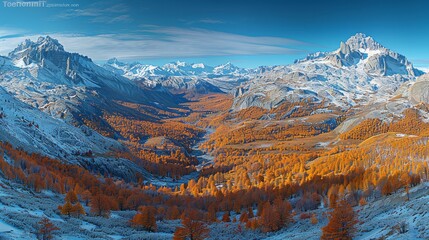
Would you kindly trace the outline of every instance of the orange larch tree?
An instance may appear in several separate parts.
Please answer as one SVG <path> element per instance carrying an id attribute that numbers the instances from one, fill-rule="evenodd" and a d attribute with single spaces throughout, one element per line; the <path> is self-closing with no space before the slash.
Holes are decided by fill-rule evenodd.
<path id="1" fill-rule="evenodd" d="M 44 240 L 48 240 L 53 239 L 52 232 L 55 231 L 60 230 L 59 228 L 52 223 L 49 219 L 45 217 L 45 218 L 38 222 L 39 230 L 38 232 L 41 239 Z"/>
<path id="2" fill-rule="evenodd" d="M 351 240 L 356 232 L 356 225 L 358 222 L 357 217 L 350 204 L 345 200 L 340 200 L 336 205 L 333 210 L 330 214 L 329 221 L 328 225 L 322 228 L 323 233 L 321 239 L 324 240 L 334 240 L 338 239 L 347 240 Z"/>
<path id="3" fill-rule="evenodd" d="M 179 227 L 176 228 L 173 239 L 176 240 L 183 240 L 187 239 L 192 240 L 202 240 L 208 238 L 210 232 L 206 225 L 202 222 L 194 220 L 190 218 L 185 218 L 182 222 L 183 226 Z"/>

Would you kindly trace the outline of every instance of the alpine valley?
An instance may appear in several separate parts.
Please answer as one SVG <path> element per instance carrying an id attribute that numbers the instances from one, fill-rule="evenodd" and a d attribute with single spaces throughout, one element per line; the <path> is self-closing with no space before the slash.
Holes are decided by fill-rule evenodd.
<path id="1" fill-rule="evenodd" d="M 340 43 L 338 49 L 328 52 L 315 52 L 289 65 L 241 68 L 230 63 L 214 66 L 198 63 L 173 62 L 160 66 L 124 61 L 114 58 L 99 64 L 78 53 L 71 53 L 57 40 L 48 36 L 22 42 L 6 56 L 0 58 L 0 239 L 301 239 L 429 239 L 428 189 L 429 129 L 429 75 L 418 69 L 404 56 L 384 46 L 365 34 L 359 33 Z"/>

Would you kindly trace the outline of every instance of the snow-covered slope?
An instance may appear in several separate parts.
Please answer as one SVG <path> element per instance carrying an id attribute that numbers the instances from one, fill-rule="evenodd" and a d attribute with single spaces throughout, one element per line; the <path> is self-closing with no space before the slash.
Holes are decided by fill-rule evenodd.
<path id="1" fill-rule="evenodd" d="M 383 197 L 376 199 L 370 199 L 368 204 L 364 206 L 358 206 L 354 208 L 358 215 L 359 224 L 357 224 L 357 232 L 353 239 L 361 240 L 378 239 L 403 240 L 418 239 L 429 239 L 429 228 L 426 223 L 429 217 L 429 213 L 427 208 L 429 197 L 429 186 L 427 182 L 422 184 L 410 189 L 410 199 L 408 202 L 405 191 L 401 191 L 387 197 Z M 312 212 L 318 217 L 319 221 L 315 226 L 307 220 L 301 220 L 294 223 L 289 227 L 263 239 L 272 240 L 288 239 L 292 240 L 309 239 L 319 239 L 322 234 L 321 228 L 327 225 L 328 220 L 324 212 L 327 208 L 322 208 Z M 401 223 L 405 228 L 405 232 L 400 232 L 397 227 Z"/>
<path id="2" fill-rule="evenodd" d="M 135 215 L 135 211 L 112 211 L 111 219 L 96 217 L 90 214 L 76 218 L 59 215 L 53 206 L 64 204 L 64 196 L 48 191 L 43 191 L 39 193 L 30 191 L 17 184 L 4 179 L 0 178 L 0 236 L 4 239 L 36 239 L 35 235 L 37 223 L 43 217 L 49 218 L 53 223 L 62 229 L 54 234 L 59 239 L 157 239 L 171 239 L 176 227 L 180 224 L 180 220 L 165 220 L 157 221 L 158 232 L 137 231 L 128 224 L 129 220 Z M 357 232 L 353 239 L 361 240 L 376 239 L 403 240 L 417 240 L 429 238 L 429 228 L 427 224 L 429 217 L 427 209 L 429 198 L 429 183 L 423 183 L 410 189 L 410 198 L 408 202 L 406 194 L 403 190 L 388 196 L 368 200 L 368 204 L 364 206 L 356 206 L 354 209 L 358 216 Z M 312 224 L 309 219 L 300 219 L 299 214 L 295 216 L 293 222 L 278 232 L 266 233 L 248 230 L 239 221 L 225 223 L 220 221 L 209 225 L 211 231 L 209 239 L 234 239 L 299 240 L 303 239 L 314 240 L 320 239 L 322 229 L 328 222 L 326 211 L 330 209 L 322 206 L 318 209 L 306 212 L 310 215 L 315 214 L 318 220 L 317 224 Z M 406 231 L 402 233 L 397 230 L 397 226 L 403 222 Z M 90 211 L 89 206 L 84 206 L 86 212 Z M 242 231 L 237 231 L 240 224 Z M 239 215 L 232 213 L 237 219 Z"/>
<path id="3" fill-rule="evenodd" d="M 145 171 L 128 160 L 108 157 L 112 151 L 126 151 L 125 147 L 116 140 L 104 137 L 84 124 L 87 119 L 103 125 L 102 113 L 116 112 L 127 115 L 133 114 L 144 117 L 141 113 L 135 112 L 117 103 L 119 100 L 151 105 L 155 108 L 166 109 L 171 106 L 176 106 L 178 99 L 173 100 L 173 96 L 165 90 L 144 88 L 126 78 L 106 70 L 95 64 L 88 58 L 75 53 L 68 53 L 58 41 L 49 37 L 41 37 L 35 42 L 27 40 L 20 45 L 6 57 L 0 57 L 0 129 L 0 141 L 6 141 L 22 148 L 29 152 L 36 152 L 69 162 L 79 164 L 126 178 L 133 178 L 136 172 Z M 84 154 L 90 151 L 94 154 L 90 157 Z"/>
<path id="4" fill-rule="evenodd" d="M 127 151 L 119 142 L 112 139 L 104 137 L 92 129 L 85 126 L 76 127 L 69 124 L 62 120 L 54 118 L 43 112 L 18 100 L 0 87 L 0 141 L 10 142 L 14 147 L 19 147 L 29 152 L 35 152 L 71 163 L 85 166 L 89 166 L 102 172 L 107 172 L 113 175 L 130 179 L 134 177 L 133 172 L 145 172 L 130 161 L 125 159 L 119 159 L 107 157 L 108 153 L 114 151 Z M 87 155 L 88 152 L 92 152 L 89 158 Z"/>
<path id="5" fill-rule="evenodd" d="M 315 101 L 327 100 L 328 103 L 345 108 L 360 104 L 386 101 L 404 82 L 412 80 L 423 73 L 413 67 L 411 63 L 403 56 L 384 47 L 373 39 L 362 34 L 356 34 L 345 42 L 340 44 L 340 48 L 332 52 L 318 52 L 287 66 L 278 66 L 257 76 L 244 85 L 236 89 L 233 109 L 238 110 L 253 106 L 257 106 L 268 109 L 273 108 L 285 101 L 300 101 L 304 99 Z"/>
<path id="6" fill-rule="evenodd" d="M 418 78 L 415 83 L 410 86 L 409 91 L 409 96 L 408 94 L 409 99 L 413 104 L 424 103 L 428 104 L 429 102 L 429 74 L 425 74 Z"/>

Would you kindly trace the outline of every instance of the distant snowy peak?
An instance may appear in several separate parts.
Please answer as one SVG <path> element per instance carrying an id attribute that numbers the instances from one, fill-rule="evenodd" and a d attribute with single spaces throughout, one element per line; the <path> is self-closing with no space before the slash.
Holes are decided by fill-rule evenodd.
<path id="1" fill-rule="evenodd" d="M 157 66 L 151 65 L 144 65 L 137 62 L 131 63 L 126 63 L 122 62 L 115 58 L 112 58 L 107 61 L 103 66 L 103 68 L 107 69 L 108 71 L 113 72 L 119 75 L 121 75 L 130 79 L 141 78 L 147 77 L 150 76 L 155 76 L 159 74 L 165 74 L 164 70 Z"/>
<path id="2" fill-rule="evenodd" d="M 214 68 L 213 73 L 219 75 L 238 75 L 243 74 L 249 72 L 244 69 L 238 67 L 229 62 L 228 63 L 221 65 L 218 66 Z"/>
<path id="3" fill-rule="evenodd" d="M 297 63 L 309 63 L 324 64 L 328 63 L 335 67 L 340 68 L 345 67 L 362 68 L 368 74 L 372 76 L 389 76 L 397 74 L 401 75 L 418 76 L 423 73 L 419 70 L 415 69 L 411 63 L 402 55 L 392 51 L 386 48 L 376 41 L 371 37 L 361 33 L 359 33 L 349 38 L 346 42 L 341 42 L 339 48 L 332 52 L 319 52 L 310 54 L 305 58 L 294 62 Z"/>
<path id="4" fill-rule="evenodd" d="M 205 74 L 209 74 L 213 69 L 213 68 L 202 63 L 196 63 L 190 64 L 185 62 L 179 61 L 171 63 L 169 63 L 165 64 L 162 68 L 167 74 L 164 75 L 173 76 L 192 76 Z"/>
<path id="5" fill-rule="evenodd" d="M 205 69 L 206 67 L 207 66 L 202 63 L 195 63 L 197 64 L 192 64 L 192 68 L 198 68 Z"/>
<path id="6" fill-rule="evenodd" d="M 123 65 L 125 64 L 121 62 L 116 58 L 110 58 L 112 59 L 108 59 L 106 63 L 110 65 L 119 65 L 117 66 L 121 65 Z"/>

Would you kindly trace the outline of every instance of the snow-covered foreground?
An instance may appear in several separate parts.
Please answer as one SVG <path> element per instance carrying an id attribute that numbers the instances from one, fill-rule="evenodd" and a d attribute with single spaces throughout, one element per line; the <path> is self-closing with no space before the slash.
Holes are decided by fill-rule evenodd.
<path id="1" fill-rule="evenodd" d="M 63 203 L 63 196 L 47 191 L 36 193 L 23 189 L 17 184 L 4 180 L 0 180 L 0 239 L 36 239 L 37 223 L 43 217 L 48 217 L 60 230 L 54 233 L 56 239 L 171 239 L 176 226 L 180 224 L 180 220 L 170 221 L 157 221 L 158 232 L 152 233 L 131 228 L 127 222 L 136 212 L 132 211 L 112 212 L 110 219 L 98 217 L 85 216 L 80 219 L 66 217 L 58 214 L 57 206 Z M 410 201 L 406 201 L 406 195 L 403 191 L 368 202 L 367 206 L 355 208 L 361 222 L 358 226 L 358 232 L 355 239 L 429 239 L 429 227 L 427 223 L 429 219 L 428 209 L 429 201 L 429 183 L 424 183 L 410 190 Z M 269 239 L 273 240 L 282 239 L 319 239 L 321 234 L 321 228 L 327 224 L 326 209 L 319 209 L 310 213 L 316 213 L 319 221 L 316 225 L 311 224 L 309 219 L 299 219 L 299 213 L 295 217 L 295 222 L 278 232 L 265 234 L 258 231 L 251 231 L 246 229 L 243 224 L 235 223 L 217 223 L 210 225 L 210 239 Z M 401 234 L 394 227 L 401 222 L 405 222 L 407 232 Z M 238 215 L 232 214 L 232 218 L 236 217 L 238 220 Z M 87 212 L 89 207 L 85 207 Z M 219 213 L 219 218 L 223 213 Z"/>
<path id="2" fill-rule="evenodd" d="M 429 239 L 429 227 L 427 223 L 429 220 L 429 183 L 424 183 L 410 190 L 410 201 L 406 201 L 407 197 L 404 191 L 399 192 L 387 197 L 383 197 L 373 201 L 368 201 L 367 205 L 363 207 L 355 207 L 355 211 L 358 212 L 359 219 L 358 232 L 354 239 L 396 239 Z M 290 227 L 281 231 L 274 235 L 266 238 L 271 240 L 290 239 L 319 239 L 321 235 L 321 228 L 327 224 L 327 219 L 322 213 L 327 209 L 320 209 L 316 211 L 319 221 L 317 225 L 312 225 L 309 220 L 299 220 Z M 406 233 L 400 233 L 395 227 L 405 221 L 406 229 Z"/>
<path id="3" fill-rule="evenodd" d="M 129 227 L 128 221 L 136 212 L 130 211 L 112 212 L 111 217 L 108 219 L 99 217 L 85 216 L 80 219 L 63 216 L 58 214 L 57 210 L 57 206 L 63 203 L 64 196 L 55 194 L 48 191 L 44 191 L 40 193 L 36 193 L 22 189 L 18 184 L 12 183 L 5 180 L 0 180 L 0 239 L 9 239 L 13 240 L 24 239 L 36 239 L 37 223 L 44 217 L 48 217 L 60 230 L 54 232 L 55 239 L 155 239 L 170 239 L 178 222 L 163 223 L 159 223 L 159 233 L 152 233 L 135 230 Z M 89 212 L 89 208 L 85 207 L 86 211 Z"/>

